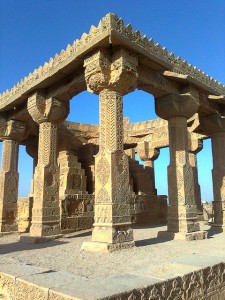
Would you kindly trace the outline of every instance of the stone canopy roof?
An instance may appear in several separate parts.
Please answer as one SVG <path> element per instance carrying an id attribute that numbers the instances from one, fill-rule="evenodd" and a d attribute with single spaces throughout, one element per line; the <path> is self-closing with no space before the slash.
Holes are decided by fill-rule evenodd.
<path id="1" fill-rule="evenodd" d="M 153 39 L 148 39 L 146 35 L 142 35 L 139 31 L 134 31 L 130 24 L 126 26 L 121 18 L 120 20 L 115 14 L 109 13 L 100 21 L 97 27 L 92 25 L 88 34 L 84 33 L 80 39 L 75 40 L 72 45 L 68 45 L 66 49 L 57 54 L 42 66 L 36 69 L 12 88 L 0 94 L 0 110 L 5 111 L 9 110 L 15 106 L 20 104 L 25 101 L 30 93 L 38 89 L 44 89 L 50 87 L 54 82 L 65 79 L 67 75 L 83 67 L 83 61 L 88 52 L 100 47 L 124 46 L 134 51 L 138 56 L 139 61 L 150 66 L 154 69 L 161 72 L 164 76 L 172 78 L 178 81 L 187 80 L 199 88 L 204 90 L 213 95 L 225 95 L 225 86 L 220 83 L 200 70 L 179 57 L 175 57 L 174 53 L 168 53 L 167 48 L 162 48 L 160 44 L 155 44 Z"/>

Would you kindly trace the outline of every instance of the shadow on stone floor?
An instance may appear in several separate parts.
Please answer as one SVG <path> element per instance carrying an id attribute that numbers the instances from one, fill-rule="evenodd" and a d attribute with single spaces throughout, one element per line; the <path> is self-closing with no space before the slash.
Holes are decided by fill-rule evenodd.
<path id="1" fill-rule="evenodd" d="M 132 224 L 132 229 L 143 229 L 147 228 L 145 229 L 152 228 L 159 228 L 164 227 L 167 225 L 165 224 L 156 224 L 154 225 L 146 223 L 141 223 L 137 224 Z"/>
<path id="2" fill-rule="evenodd" d="M 211 228 L 207 230 L 208 234 L 208 238 L 213 238 L 215 234 L 216 235 L 224 232 L 223 231 L 221 228 L 220 228 Z"/>
<path id="3" fill-rule="evenodd" d="M 155 244 L 166 243 L 166 242 L 172 240 L 170 239 L 163 239 L 155 237 L 156 238 L 152 238 L 140 240 L 136 240 L 135 243 L 136 247 L 142 247 Z"/>
<path id="4" fill-rule="evenodd" d="M 57 246 L 69 243 L 64 241 L 54 240 L 56 241 L 50 241 L 45 243 L 33 244 L 28 243 L 16 242 L 5 244 L 0 245 L 0 255 L 7 254 L 15 252 L 30 250 L 42 249 Z M 0 242 L 1 244 L 1 239 Z"/>
<path id="5" fill-rule="evenodd" d="M 84 237 L 91 236 L 92 234 L 92 230 L 91 230 L 87 232 L 77 233 L 72 233 L 69 235 L 65 235 L 64 239 L 65 238 L 69 239 L 73 238 Z"/>

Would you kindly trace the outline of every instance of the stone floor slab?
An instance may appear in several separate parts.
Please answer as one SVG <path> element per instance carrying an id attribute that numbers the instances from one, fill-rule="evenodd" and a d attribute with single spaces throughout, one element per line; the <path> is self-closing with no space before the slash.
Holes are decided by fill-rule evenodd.
<path id="1" fill-rule="evenodd" d="M 203 268 L 208 266 L 217 264 L 221 262 L 225 262 L 225 261 L 224 257 L 214 256 L 202 255 L 194 254 L 192 255 L 187 255 L 181 256 L 172 260 L 172 263 L 176 263 L 180 264 L 196 266 L 194 267 L 198 268 Z"/>
<path id="2" fill-rule="evenodd" d="M 0 272 L 4 272 L 5 273 L 10 274 L 16 277 L 21 277 L 25 275 L 29 277 L 34 274 L 42 273 L 48 271 L 48 269 L 46 268 L 29 265 L 24 263 L 20 263 L 16 262 L 18 263 L 9 263 L 1 264 L 0 268 Z"/>

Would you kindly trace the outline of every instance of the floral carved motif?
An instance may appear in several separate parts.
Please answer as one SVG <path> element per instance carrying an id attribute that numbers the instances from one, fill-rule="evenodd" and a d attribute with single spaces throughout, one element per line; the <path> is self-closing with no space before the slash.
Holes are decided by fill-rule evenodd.
<path id="1" fill-rule="evenodd" d="M 109 178 L 110 172 L 110 166 L 108 162 L 104 156 L 100 159 L 100 160 L 97 165 L 96 171 L 97 177 L 99 181 L 102 185 L 105 185 L 107 182 Z"/>

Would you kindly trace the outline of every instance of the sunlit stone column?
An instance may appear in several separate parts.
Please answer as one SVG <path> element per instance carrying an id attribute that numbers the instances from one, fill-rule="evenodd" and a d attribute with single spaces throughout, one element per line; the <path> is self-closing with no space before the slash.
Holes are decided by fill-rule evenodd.
<path id="1" fill-rule="evenodd" d="M 69 110 L 68 103 L 54 98 L 47 99 L 39 93 L 34 93 L 28 100 L 28 110 L 34 121 L 39 124 L 39 135 L 38 156 L 38 160 L 34 176 L 34 196 L 32 214 L 32 224 L 30 230 L 30 237 L 42 237 L 57 236 L 60 232 L 60 216 L 59 193 L 59 168 L 57 162 L 57 124 L 62 121 L 67 117 Z"/>
<path id="2" fill-rule="evenodd" d="M 213 114 L 200 118 L 201 126 L 207 134 L 211 136 L 212 146 L 213 166 L 212 173 L 213 187 L 214 199 L 213 203 L 214 221 L 212 225 L 212 229 L 221 232 L 225 232 L 225 119 L 218 114 Z"/>
<path id="3" fill-rule="evenodd" d="M 191 167 L 189 159 L 189 147 L 188 140 L 187 119 L 197 112 L 199 106 L 198 97 L 190 91 L 186 91 L 184 94 L 176 95 L 172 94 L 156 99 L 156 113 L 162 118 L 168 120 L 169 141 L 170 153 L 170 164 L 168 168 L 168 187 L 169 195 L 168 218 L 168 227 L 167 232 L 159 232 L 159 236 L 162 237 L 174 238 L 188 240 L 199 239 L 203 239 L 207 237 L 207 232 L 201 231 L 197 218 L 197 211 L 194 198 L 194 184 L 192 167 Z"/>
<path id="4" fill-rule="evenodd" d="M 94 215 L 95 219 L 94 228 L 92 236 L 92 242 L 87 242 L 83 244 L 82 249 L 89 251 L 111 251 L 134 246 L 133 233 L 131 226 L 130 206 L 129 201 L 130 194 L 129 181 L 129 171 L 128 158 L 123 149 L 123 95 L 134 90 L 136 86 L 136 73 L 137 59 L 133 54 L 124 49 L 115 49 L 112 57 L 108 56 L 108 52 L 98 51 L 90 57 L 85 60 L 85 76 L 88 90 L 95 93 L 99 94 L 100 116 L 100 133 L 99 152 L 96 156 L 95 161 L 95 210 Z"/>
<path id="5" fill-rule="evenodd" d="M 197 153 L 201 151 L 203 147 L 203 143 L 201 140 L 197 139 L 195 140 L 191 140 L 190 150 L 189 155 L 189 159 L 191 167 L 192 167 L 194 184 L 194 195 L 195 203 L 197 208 L 198 220 L 204 220 L 203 215 L 203 207 L 201 201 L 201 191 L 200 186 L 198 180 L 198 174 L 197 157 Z"/>
<path id="6" fill-rule="evenodd" d="M 19 143 L 23 138 L 25 134 L 25 127 L 24 123 L 18 121 L 12 120 L 8 121 L 1 119 L 0 137 L 3 142 L 2 151 L 2 165 L 0 173 L 0 232 L 13 232 L 18 230 L 18 224 L 17 220 L 18 208 L 17 202 L 18 198 L 18 182 L 19 178 L 18 169 L 18 157 Z"/>
<path id="7" fill-rule="evenodd" d="M 157 191 L 155 187 L 155 178 L 154 165 L 154 161 L 158 158 L 160 151 L 159 149 L 155 148 L 150 148 L 149 142 L 142 142 L 144 143 L 139 143 L 136 149 L 137 149 L 137 153 L 139 157 L 143 162 L 144 160 L 144 166 L 147 171 L 148 169 L 149 179 L 150 179 L 148 183 L 146 180 L 146 184 L 149 186 L 149 190 L 150 190 L 152 194 L 157 195 Z"/>

